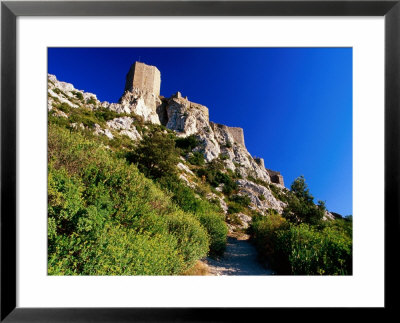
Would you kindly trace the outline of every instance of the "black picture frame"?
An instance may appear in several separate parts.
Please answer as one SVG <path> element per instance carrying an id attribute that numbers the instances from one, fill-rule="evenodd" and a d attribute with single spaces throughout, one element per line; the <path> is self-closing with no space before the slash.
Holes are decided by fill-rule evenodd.
<path id="1" fill-rule="evenodd" d="M 367 310 L 369 317 L 382 319 L 382 311 L 396 310 L 397 305 L 396 298 L 399 282 L 395 261 L 398 257 L 400 218 L 399 220 L 400 143 L 399 139 L 400 111 L 400 0 L 358 1 L 336 1 L 328 0 L 300 1 L 284 1 L 263 0 L 256 1 L 91 1 L 58 2 L 54 1 L 5 1 L 1 3 L 1 240 L 0 318 L 1 322 L 185 322 L 197 321 L 228 322 L 243 321 L 242 316 L 248 317 L 245 321 L 258 321 L 257 317 L 276 312 L 280 315 L 280 320 L 285 319 L 290 312 L 297 311 L 301 315 L 310 315 L 303 309 L 289 309 L 221 308 L 53 308 L 16 308 L 17 291 L 16 286 L 16 170 L 16 50 L 16 19 L 20 16 L 384 16 L 385 24 L 385 209 L 385 309 Z M 329 318 L 341 318 L 336 309 L 327 309 Z"/>

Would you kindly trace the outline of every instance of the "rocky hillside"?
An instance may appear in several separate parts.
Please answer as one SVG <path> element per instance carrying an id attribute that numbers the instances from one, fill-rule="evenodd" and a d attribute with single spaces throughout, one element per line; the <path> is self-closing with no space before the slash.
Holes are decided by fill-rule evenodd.
<path id="1" fill-rule="evenodd" d="M 137 62 L 128 71 L 124 91 L 117 103 L 101 102 L 96 95 L 76 88 L 71 84 L 59 81 L 55 75 L 48 75 L 48 275 L 194 275 L 209 265 L 210 274 L 267 274 L 272 272 L 262 267 L 268 263 L 276 274 L 325 275 L 347 275 L 352 273 L 352 218 L 342 218 L 327 211 L 323 201 L 315 203 L 303 176 L 298 177 L 287 190 L 281 173 L 266 168 L 262 158 L 252 156 L 246 148 L 244 129 L 215 123 L 209 120 L 209 109 L 205 106 L 191 101 L 178 92 L 168 98 L 160 96 L 161 74 L 156 67 Z"/>
<path id="2" fill-rule="evenodd" d="M 243 129 L 210 122 L 208 108 L 200 104 L 189 101 L 187 97 L 183 97 L 180 92 L 166 98 L 150 92 L 144 89 L 127 86 L 118 103 L 100 102 L 94 94 L 77 89 L 71 84 L 57 80 L 56 76 L 48 74 L 48 109 L 51 116 L 63 119 L 73 129 L 90 131 L 99 136 L 105 136 L 109 139 L 126 141 L 128 139 L 134 144 L 140 141 L 147 129 L 153 125 L 165 126 L 166 131 L 171 131 L 179 138 L 189 138 L 194 140 L 196 144 L 183 155 L 179 164 L 180 177 L 190 188 L 198 188 L 204 185 L 205 179 L 196 172 L 198 167 L 189 161 L 201 154 L 204 158 L 206 165 L 218 163 L 223 166 L 221 172 L 231 177 L 237 187 L 237 196 L 248 198 L 245 203 L 249 210 L 265 215 L 273 210 L 281 215 L 286 205 L 284 196 L 289 192 L 284 186 L 283 178 L 279 172 L 266 169 L 262 158 L 252 157 L 246 148 L 245 143 Z M 235 201 L 229 200 L 228 195 L 224 194 L 224 188 L 227 184 L 222 182 L 208 193 L 207 198 L 211 200 L 217 200 L 226 214 L 233 214 L 231 229 L 236 225 L 245 229 L 251 220 L 250 214 L 241 208 L 232 207 Z M 90 116 L 97 115 L 108 115 L 100 122 Z M 79 119 L 75 116 L 77 110 L 81 110 Z M 327 211 L 325 217 L 332 218 L 334 217 Z"/>

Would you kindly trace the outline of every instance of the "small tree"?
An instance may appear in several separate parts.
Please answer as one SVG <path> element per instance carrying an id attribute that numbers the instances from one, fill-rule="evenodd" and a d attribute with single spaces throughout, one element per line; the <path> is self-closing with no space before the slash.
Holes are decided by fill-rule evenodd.
<path id="1" fill-rule="evenodd" d="M 136 150 L 128 155 L 127 159 L 138 164 L 138 168 L 148 177 L 154 179 L 160 178 L 163 176 L 176 174 L 176 166 L 179 161 L 179 156 L 178 151 L 175 147 L 175 140 L 169 135 L 167 135 L 158 130 L 155 130 L 143 139 Z"/>
<path id="2" fill-rule="evenodd" d="M 319 223 L 322 219 L 325 213 L 325 204 L 323 201 L 319 201 L 317 206 L 314 203 L 314 197 L 310 193 L 307 185 L 303 176 L 301 176 L 294 180 L 291 186 L 291 193 L 288 197 L 288 206 L 284 209 L 283 216 L 292 222 L 297 223 L 304 223 L 315 224 Z"/>
<path id="3" fill-rule="evenodd" d="M 311 202 L 313 201 L 313 197 L 310 193 L 304 177 L 302 174 L 301 176 L 294 180 L 294 181 L 291 186 L 291 190 L 298 198 L 303 200 L 307 202 Z"/>

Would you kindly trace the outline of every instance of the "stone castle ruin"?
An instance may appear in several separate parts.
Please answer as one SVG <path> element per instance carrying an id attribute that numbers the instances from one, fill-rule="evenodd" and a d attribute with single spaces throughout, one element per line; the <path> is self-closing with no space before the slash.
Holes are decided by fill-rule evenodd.
<path id="1" fill-rule="evenodd" d="M 161 74 L 157 67 L 144 64 L 140 62 L 135 62 L 131 67 L 126 77 L 125 91 L 131 91 L 135 88 L 137 89 L 141 89 L 142 91 L 152 93 L 158 96 L 160 95 L 161 78 Z"/>
<path id="2" fill-rule="evenodd" d="M 244 138 L 244 133 L 242 128 L 236 127 L 230 127 L 222 124 L 218 124 L 213 122 L 210 122 L 210 125 L 215 132 L 218 129 L 222 130 L 226 133 L 229 133 L 232 137 L 234 142 L 241 145 L 241 146 L 245 147 Z"/>
<path id="3" fill-rule="evenodd" d="M 243 148 L 236 151 L 236 157 L 232 157 L 231 165 L 244 163 L 250 169 L 256 170 L 261 177 L 274 183 L 284 186 L 282 175 L 278 172 L 266 169 L 262 158 L 253 157 L 249 156 L 245 145 L 243 129 L 238 127 L 229 127 L 225 125 L 213 123 L 209 121 L 209 109 L 203 105 L 189 101 L 186 95 L 184 98 L 181 93 L 177 92 L 169 98 L 160 96 L 161 78 L 161 74 L 157 67 L 149 65 L 139 62 L 135 62 L 131 67 L 126 77 L 125 90 L 124 94 L 119 101 L 121 105 L 131 109 L 137 114 L 142 116 L 144 120 L 163 125 L 170 129 L 174 130 L 178 136 L 185 137 L 193 134 L 201 138 L 204 146 L 204 154 L 207 161 L 217 158 L 222 152 L 223 148 L 235 144 Z M 249 162 L 245 162 L 247 158 L 251 158 Z"/>
<path id="4" fill-rule="evenodd" d="M 272 183 L 278 184 L 284 186 L 284 182 L 283 177 L 280 173 L 281 172 L 271 170 L 266 168 L 265 167 L 265 163 L 263 158 L 257 157 L 253 157 L 253 158 L 257 164 L 261 167 L 265 168 L 267 172 L 269 175 Z"/>
<path id="5" fill-rule="evenodd" d="M 283 186 L 284 186 L 284 182 L 283 177 L 280 173 L 281 172 L 270 170 L 271 169 L 266 169 L 271 179 L 271 182 L 274 183 L 279 184 Z"/>

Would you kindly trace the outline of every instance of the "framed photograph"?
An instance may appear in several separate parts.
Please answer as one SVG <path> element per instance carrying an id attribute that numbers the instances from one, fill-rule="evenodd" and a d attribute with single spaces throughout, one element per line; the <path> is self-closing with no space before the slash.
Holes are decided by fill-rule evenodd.
<path id="1" fill-rule="evenodd" d="M 76 322 L 95 321 L 236 321 L 243 315 L 266 315 L 267 310 L 311 308 L 359 308 L 394 309 L 395 303 L 391 295 L 398 285 L 393 262 L 399 228 L 399 66 L 399 1 L 139 1 L 45 2 L 3 1 L 1 7 L 1 76 L 1 322 L 33 321 Z"/>

